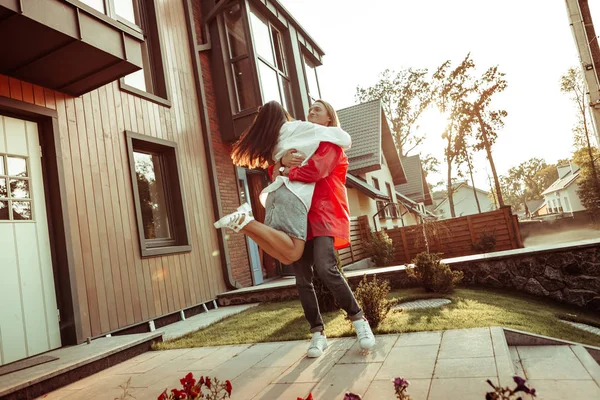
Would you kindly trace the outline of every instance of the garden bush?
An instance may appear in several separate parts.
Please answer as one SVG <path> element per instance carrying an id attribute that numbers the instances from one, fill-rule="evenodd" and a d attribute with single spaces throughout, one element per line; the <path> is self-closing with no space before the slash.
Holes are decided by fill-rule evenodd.
<path id="1" fill-rule="evenodd" d="M 484 231 L 480 233 L 479 238 L 476 242 L 472 244 L 472 250 L 476 252 L 485 253 L 491 252 L 495 250 L 496 244 L 497 242 L 496 237 L 496 233 L 495 228 L 492 232 Z"/>
<path id="2" fill-rule="evenodd" d="M 408 267 L 406 271 L 409 277 L 413 277 L 417 279 L 425 290 L 430 292 L 445 293 L 449 293 L 453 291 L 455 285 L 461 282 L 464 274 L 460 271 L 452 271 L 449 266 L 441 262 L 440 254 L 434 253 L 421 252 L 413 261 L 414 267 Z"/>
<path id="3" fill-rule="evenodd" d="M 375 274 L 370 281 L 365 274 L 355 291 L 355 296 L 372 328 L 376 328 L 387 316 L 392 306 L 396 304 L 397 300 L 393 299 L 391 300 L 387 299 L 390 289 L 389 281 L 385 280 L 378 280 Z"/>
<path id="4" fill-rule="evenodd" d="M 383 231 L 378 232 L 370 232 L 369 240 L 365 243 L 364 247 L 366 251 L 371 257 L 371 259 L 377 267 L 387 266 L 392 264 L 394 260 L 394 248 L 392 239 Z"/>

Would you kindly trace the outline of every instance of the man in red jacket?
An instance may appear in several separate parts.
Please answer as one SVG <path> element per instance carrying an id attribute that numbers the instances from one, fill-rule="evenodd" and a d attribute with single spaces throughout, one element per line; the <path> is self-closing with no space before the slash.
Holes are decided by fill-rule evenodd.
<path id="1" fill-rule="evenodd" d="M 327 341 L 315 291 L 312 282 L 313 268 L 347 314 L 353 323 L 361 348 L 370 349 L 375 345 L 375 338 L 363 313 L 347 283 L 338 270 L 335 250 L 347 247 L 350 242 L 350 215 L 345 185 L 349 159 L 339 146 L 324 141 L 304 166 L 285 167 L 291 164 L 297 165 L 304 159 L 293 156 L 293 149 L 274 166 L 275 172 L 287 175 L 290 180 L 316 184 L 311 205 L 308 215 L 308 231 L 307 242 L 301 259 L 292 264 L 296 278 L 296 285 L 306 318 L 311 325 L 312 339 L 307 353 L 308 357 L 319 357 L 327 347 Z M 311 108 L 308 119 L 311 123 L 318 121 L 321 112 L 326 114 L 325 108 L 320 106 L 320 102 L 315 102 Z"/>

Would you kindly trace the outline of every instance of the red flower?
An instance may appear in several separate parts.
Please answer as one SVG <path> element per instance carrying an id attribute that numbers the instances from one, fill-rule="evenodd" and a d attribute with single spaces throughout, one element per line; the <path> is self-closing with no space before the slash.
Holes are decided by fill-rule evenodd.
<path id="1" fill-rule="evenodd" d="M 196 381 L 193 377 L 193 375 L 190 371 L 184 378 L 180 380 L 180 382 L 183 386 L 184 391 L 188 394 L 190 394 L 191 389 L 193 388 L 196 382 Z"/>
<path id="2" fill-rule="evenodd" d="M 297 400 L 314 400 L 312 394 L 313 393 L 309 393 L 309 394 L 306 399 L 304 399 L 300 397 L 297 398 Z"/>
<path id="3" fill-rule="evenodd" d="M 166 400 L 168 399 L 167 390 L 165 390 L 158 398 L 157 400 Z"/>
<path id="4" fill-rule="evenodd" d="M 172 389 L 172 391 L 171 391 L 173 394 L 175 399 L 186 399 L 187 397 L 187 395 L 185 391 L 176 389 Z"/>
<path id="5" fill-rule="evenodd" d="M 226 391 L 231 398 L 232 386 L 232 385 L 230 381 L 228 380 L 226 380 Z"/>
<path id="6" fill-rule="evenodd" d="M 210 378 L 207 377 L 205 381 L 205 384 L 209 390 L 211 387 L 211 382 Z"/>
<path id="7" fill-rule="evenodd" d="M 193 398 L 197 397 L 201 392 L 201 388 L 198 384 L 197 386 L 193 386 L 190 390 L 188 394 Z"/>
<path id="8" fill-rule="evenodd" d="M 201 376 L 198 382 L 199 386 L 201 386 L 205 384 L 205 380 L 203 376 Z"/>

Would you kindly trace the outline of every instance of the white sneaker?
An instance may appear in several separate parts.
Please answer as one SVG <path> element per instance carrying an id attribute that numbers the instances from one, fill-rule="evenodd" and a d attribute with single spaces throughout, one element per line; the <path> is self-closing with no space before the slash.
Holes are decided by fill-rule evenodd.
<path id="1" fill-rule="evenodd" d="M 307 357 L 312 358 L 316 358 L 321 356 L 326 348 L 328 347 L 326 335 L 320 332 L 313 333 L 310 345 L 307 351 Z"/>
<path id="2" fill-rule="evenodd" d="M 215 228 L 219 229 L 222 228 L 228 228 L 236 232 L 238 232 L 245 226 L 254 219 L 252 215 L 252 211 L 251 207 L 248 203 L 244 203 L 236 211 L 221 218 L 221 219 L 214 223 Z"/>
<path id="3" fill-rule="evenodd" d="M 363 317 L 361 320 L 353 321 L 353 325 L 356 332 L 360 347 L 365 350 L 369 350 L 373 348 L 375 344 L 375 338 L 373 333 L 367 320 Z"/>

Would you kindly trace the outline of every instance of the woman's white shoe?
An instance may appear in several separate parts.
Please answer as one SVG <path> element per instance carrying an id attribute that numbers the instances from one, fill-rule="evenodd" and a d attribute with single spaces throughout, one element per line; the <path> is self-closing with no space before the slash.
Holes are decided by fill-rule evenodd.
<path id="1" fill-rule="evenodd" d="M 214 223 L 215 228 L 219 229 L 222 228 L 228 228 L 236 232 L 238 232 L 245 226 L 254 219 L 252 215 L 252 211 L 251 207 L 248 203 L 244 203 L 236 211 L 221 218 L 221 219 Z"/>

